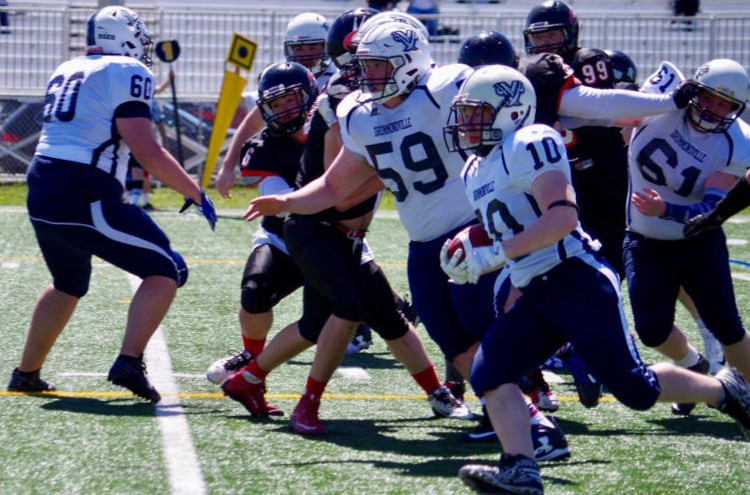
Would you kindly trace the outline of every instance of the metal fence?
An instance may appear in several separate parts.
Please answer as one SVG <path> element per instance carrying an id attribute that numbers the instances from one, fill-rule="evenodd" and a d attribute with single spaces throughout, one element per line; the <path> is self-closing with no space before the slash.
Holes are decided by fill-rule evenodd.
<path id="1" fill-rule="evenodd" d="M 91 10 L 65 6 L 58 8 L 5 8 L 11 15 L 11 33 L 0 37 L 0 174 L 23 174 L 33 150 L 40 125 L 38 106 L 50 73 L 58 64 L 83 52 L 85 41 L 85 22 Z M 257 76 L 262 68 L 283 58 L 282 39 L 286 24 L 300 10 L 262 9 L 243 10 L 238 8 L 210 10 L 138 8 L 156 40 L 177 39 L 182 48 L 180 57 L 174 64 L 178 97 L 193 108 L 200 103 L 209 105 L 218 98 L 225 68 L 224 63 L 232 34 L 236 32 L 255 40 L 259 46 L 247 90 L 255 89 Z M 670 60 L 689 74 L 702 63 L 713 58 L 724 57 L 735 59 L 745 67 L 750 67 L 750 13 L 699 15 L 688 25 L 684 20 L 657 14 L 588 14 L 578 12 L 581 25 L 581 45 L 624 50 L 636 62 L 641 80 L 653 72 L 661 60 Z M 462 37 L 486 29 L 498 30 L 509 37 L 519 51 L 523 51 L 522 31 L 526 15 L 520 12 L 504 12 L 498 8 L 496 14 L 448 14 L 437 16 L 440 24 L 458 33 L 431 38 L 432 55 L 441 64 L 455 62 Z M 201 139 L 189 143 L 191 164 L 198 166 L 205 149 Z M 201 134 L 210 131 L 210 112 L 192 112 Z M 157 61 L 153 69 L 160 81 L 165 78 L 169 67 Z M 340 8 L 317 9 L 331 19 L 340 13 Z"/>

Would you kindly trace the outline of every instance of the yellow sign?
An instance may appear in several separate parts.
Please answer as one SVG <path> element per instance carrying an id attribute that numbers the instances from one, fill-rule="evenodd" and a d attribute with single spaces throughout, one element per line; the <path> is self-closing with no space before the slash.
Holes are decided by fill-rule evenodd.
<path id="1" fill-rule="evenodd" d="M 234 32 L 229 52 L 227 56 L 226 62 L 244 70 L 250 71 L 253 63 L 257 47 L 257 43 L 250 39 L 242 36 Z"/>

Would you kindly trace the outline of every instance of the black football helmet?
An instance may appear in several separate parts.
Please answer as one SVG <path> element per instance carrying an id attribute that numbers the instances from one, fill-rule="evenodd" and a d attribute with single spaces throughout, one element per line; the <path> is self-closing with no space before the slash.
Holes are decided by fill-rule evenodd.
<path id="1" fill-rule="evenodd" d="M 257 104 L 263 118 L 271 132 L 277 135 L 293 134 L 303 128 L 309 112 L 318 96 L 318 86 L 312 73 L 301 64 L 294 62 L 283 62 L 268 66 L 259 76 Z M 294 94 L 296 107 L 276 112 L 273 108 L 272 103 L 279 98 Z"/>
<path id="2" fill-rule="evenodd" d="M 326 44 L 329 58 L 333 61 L 343 77 L 354 82 L 358 81 L 361 69 L 355 58 L 356 46 L 353 42 L 354 37 L 365 21 L 378 13 L 375 9 L 367 8 L 357 8 L 345 11 L 334 20 L 330 27 Z"/>
<path id="3" fill-rule="evenodd" d="M 526 27 L 523 31 L 526 51 L 529 55 L 544 52 L 555 52 L 567 60 L 575 51 L 578 47 L 579 27 L 579 22 L 571 7 L 559 0 L 548 0 L 543 3 L 532 8 L 527 17 Z M 554 29 L 562 29 L 564 37 L 561 43 L 552 45 L 534 46 L 529 35 L 533 33 L 539 33 L 549 31 Z"/>
<path id="4" fill-rule="evenodd" d="M 623 82 L 636 83 L 637 73 L 637 69 L 635 64 L 629 56 L 620 50 L 605 50 L 610 59 L 612 66 L 615 82 Z"/>
<path id="5" fill-rule="evenodd" d="M 476 35 L 472 35 L 464 40 L 459 50 L 458 62 L 472 67 L 476 67 L 484 65 L 497 64 L 516 68 L 518 63 L 518 57 L 515 49 L 510 41 L 502 34 L 498 32 L 490 30 L 485 30 Z"/>

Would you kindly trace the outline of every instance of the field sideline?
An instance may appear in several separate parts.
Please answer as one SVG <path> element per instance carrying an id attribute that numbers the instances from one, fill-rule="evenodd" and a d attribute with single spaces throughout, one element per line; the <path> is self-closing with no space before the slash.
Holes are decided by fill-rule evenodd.
<path id="1" fill-rule="evenodd" d="M 57 385 L 59 393 L 32 397 L 3 391 L 20 354 L 33 302 L 49 279 L 23 207 L 0 207 L 0 347 L 0 379 L 5 380 L 0 396 L 0 495 L 39 494 L 237 494 L 469 494 L 456 476 L 459 466 L 469 462 L 494 462 L 500 450 L 497 444 L 465 445 L 456 440 L 473 422 L 434 419 L 420 390 L 388 353 L 381 339 L 361 355 L 347 357 L 330 383 L 320 413 L 331 434 L 314 440 L 289 433 L 288 417 L 303 386 L 313 353 L 309 350 L 268 376 L 269 399 L 288 413 L 284 418 L 253 421 L 239 404 L 226 398 L 202 377 L 209 363 L 241 344 L 236 319 L 239 280 L 255 226 L 233 220 L 238 210 L 225 210 L 213 235 L 200 217 L 164 211 L 153 215 L 191 267 L 190 277 L 146 353 L 150 376 L 165 398 L 156 408 L 107 383 L 106 374 L 119 349 L 129 299 L 138 281 L 104 263 L 96 263 L 90 291 L 49 356 L 42 375 Z M 566 461 L 541 465 L 547 494 L 749 494 L 750 443 L 743 442 L 735 423 L 703 405 L 689 418 L 673 417 L 665 404 L 645 413 L 629 411 L 608 395 L 600 406 L 589 411 L 578 404 L 568 372 L 551 376 L 563 403 L 557 415 L 571 445 L 572 457 Z M 407 292 L 405 267 L 406 237 L 392 211 L 378 215 L 368 237 L 386 274 L 399 292 Z M 727 226 L 737 296 L 741 309 L 750 308 L 750 248 L 746 245 L 750 228 L 742 216 Z M 294 293 L 277 308 L 274 332 L 298 318 L 300 311 L 300 293 Z M 678 308 L 677 320 L 700 347 L 700 339 L 685 310 Z M 444 370 L 441 356 L 420 325 L 419 330 L 440 374 Z M 638 347 L 648 362 L 657 358 L 649 349 Z M 470 398 L 470 407 L 480 409 L 477 399 Z"/>

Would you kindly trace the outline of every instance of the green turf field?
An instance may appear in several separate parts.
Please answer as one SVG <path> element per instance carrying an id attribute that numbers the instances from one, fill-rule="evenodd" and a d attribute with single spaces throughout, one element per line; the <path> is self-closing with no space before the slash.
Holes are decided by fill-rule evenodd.
<path id="1" fill-rule="evenodd" d="M 342 366 L 363 368 L 366 374 L 357 379 L 338 372 L 330 383 L 320 413 L 331 434 L 314 440 L 289 433 L 286 417 L 253 421 L 238 403 L 222 397 L 219 389 L 202 378 L 208 364 L 241 345 L 236 317 L 239 279 L 255 227 L 233 218 L 240 210 L 225 210 L 213 235 L 201 216 L 176 214 L 173 207 L 153 215 L 191 266 L 190 282 L 180 290 L 154 347 L 148 350 L 151 375 L 165 399 L 158 408 L 138 400 L 106 381 L 106 373 L 118 352 L 132 287 L 125 273 L 103 263 L 96 263 L 90 291 L 49 356 L 42 375 L 59 387 L 55 395 L 26 396 L 0 392 L 0 494 L 159 494 L 170 493 L 249 494 L 469 494 L 456 475 L 459 467 L 468 462 L 495 462 L 500 448 L 494 444 L 467 445 L 456 442 L 460 433 L 475 423 L 434 418 L 419 389 L 388 353 L 380 339 L 366 353 L 346 358 Z M 630 411 L 607 396 L 598 409 L 586 410 L 575 401 L 571 377 L 563 372 L 554 388 L 564 401 L 557 416 L 571 443 L 572 457 L 564 462 L 542 464 L 547 494 L 697 494 L 734 495 L 750 493 L 750 443 L 743 442 L 734 422 L 702 405 L 688 418 L 673 417 L 665 404 L 645 413 Z M 0 380 L 7 380 L 19 358 L 33 302 L 49 278 L 23 207 L 0 207 L 0 358 Z M 391 210 L 378 216 L 368 237 L 393 286 L 406 293 L 405 256 L 406 236 Z M 289 413 L 303 385 L 313 354 L 309 350 L 269 376 L 269 400 Z M 749 225 L 735 222 L 727 224 L 737 295 L 741 308 L 750 307 L 750 269 L 741 263 L 750 261 Z M 277 308 L 275 330 L 297 319 L 300 311 L 300 293 L 295 293 Z M 700 340 L 685 311 L 678 309 L 678 320 L 699 345 Z M 444 366 L 436 348 L 418 327 L 441 375 Z M 0 204 L 11 204 L 9 189 L 0 186 Z M 657 359 L 653 353 L 640 347 L 647 362 Z M 478 410 L 478 401 L 471 399 L 468 404 Z"/>

